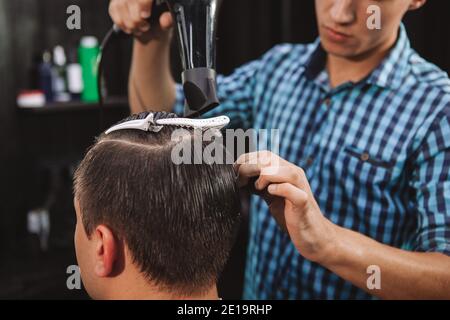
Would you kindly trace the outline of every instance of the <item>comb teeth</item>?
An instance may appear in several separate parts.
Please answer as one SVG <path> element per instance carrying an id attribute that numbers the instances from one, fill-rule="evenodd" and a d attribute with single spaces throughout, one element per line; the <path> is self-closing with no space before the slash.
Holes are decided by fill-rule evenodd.
<path id="1" fill-rule="evenodd" d="M 131 121 L 137 120 L 141 120 L 147 118 L 150 113 L 148 112 L 141 112 L 143 113 L 135 114 L 130 116 L 125 119 L 122 120 L 117 123 L 116 124 L 116 125 L 124 123 Z"/>
<path id="2" fill-rule="evenodd" d="M 155 112 L 153 113 L 154 117 L 153 116 L 154 121 L 156 121 L 164 119 L 171 119 L 178 118 L 178 117 L 175 113 L 161 112 Z"/>
<path id="3" fill-rule="evenodd" d="M 128 117 L 116 123 L 115 126 L 124 123 L 136 120 L 143 120 L 149 117 L 150 114 L 153 114 L 153 119 L 156 121 L 162 119 L 166 119 L 179 117 L 177 115 L 173 113 L 163 112 L 140 112 L 142 113 L 135 114 Z"/>

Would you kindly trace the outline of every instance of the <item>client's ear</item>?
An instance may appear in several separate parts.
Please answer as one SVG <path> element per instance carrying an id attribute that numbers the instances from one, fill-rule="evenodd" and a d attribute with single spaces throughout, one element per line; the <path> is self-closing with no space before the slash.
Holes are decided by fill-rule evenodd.
<path id="1" fill-rule="evenodd" d="M 113 271 L 114 264 L 119 254 L 118 252 L 120 245 L 119 247 L 118 241 L 111 229 L 104 225 L 100 225 L 96 227 L 93 235 L 95 254 L 94 270 L 95 274 L 99 277 L 107 277 L 111 275 Z"/>

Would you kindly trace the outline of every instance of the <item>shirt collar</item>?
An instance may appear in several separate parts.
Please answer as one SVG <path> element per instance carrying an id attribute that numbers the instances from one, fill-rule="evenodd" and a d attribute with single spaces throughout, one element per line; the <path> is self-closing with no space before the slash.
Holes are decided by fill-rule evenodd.
<path id="1" fill-rule="evenodd" d="M 389 53 L 375 70 L 360 82 L 362 82 L 386 88 L 396 89 L 402 85 L 407 72 L 408 62 L 408 57 L 412 51 L 405 27 L 401 24 L 398 37 L 396 43 Z M 305 64 L 305 76 L 310 80 L 315 81 L 317 77 L 325 68 L 327 54 L 321 44 L 319 37 L 314 43 L 314 49 L 310 57 Z"/>

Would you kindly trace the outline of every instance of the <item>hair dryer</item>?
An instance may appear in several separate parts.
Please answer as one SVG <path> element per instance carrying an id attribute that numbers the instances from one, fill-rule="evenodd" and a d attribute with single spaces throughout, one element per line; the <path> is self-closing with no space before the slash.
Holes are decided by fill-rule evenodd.
<path id="1" fill-rule="evenodd" d="M 219 105 L 219 101 L 217 96 L 216 77 L 216 30 L 218 18 L 218 14 L 222 0 L 156 0 L 154 4 L 152 19 L 154 22 L 164 11 L 164 7 L 168 7 L 174 19 L 178 42 L 183 68 L 182 78 L 184 91 L 186 99 L 185 114 L 186 117 L 197 117 Z"/>

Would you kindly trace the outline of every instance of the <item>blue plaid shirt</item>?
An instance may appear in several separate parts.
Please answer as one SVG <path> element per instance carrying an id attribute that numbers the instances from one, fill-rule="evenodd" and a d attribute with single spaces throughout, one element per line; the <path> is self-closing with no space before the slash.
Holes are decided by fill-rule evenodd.
<path id="1" fill-rule="evenodd" d="M 313 192 L 324 215 L 334 223 L 365 235 L 387 245 L 413 251 L 450 253 L 450 82 L 447 75 L 435 66 L 423 60 L 411 47 L 403 25 L 395 46 L 377 69 L 358 83 L 347 83 L 331 89 L 325 69 L 326 55 L 318 39 L 314 44 L 306 45 L 285 44 L 277 46 L 258 60 L 249 63 L 238 69 L 230 76 L 218 78 L 219 96 L 223 104 L 207 116 L 227 114 L 236 128 L 280 129 L 280 156 L 305 170 Z M 319 265 L 303 258 L 296 250 L 287 235 L 279 229 L 266 204 L 261 198 L 255 196 L 251 198 L 249 243 L 245 276 L 244 299 L 367 299 L 370 295 Z M 181 113 L 184 99 L 182 89 L 178 86 L 176 112 Z"/>

